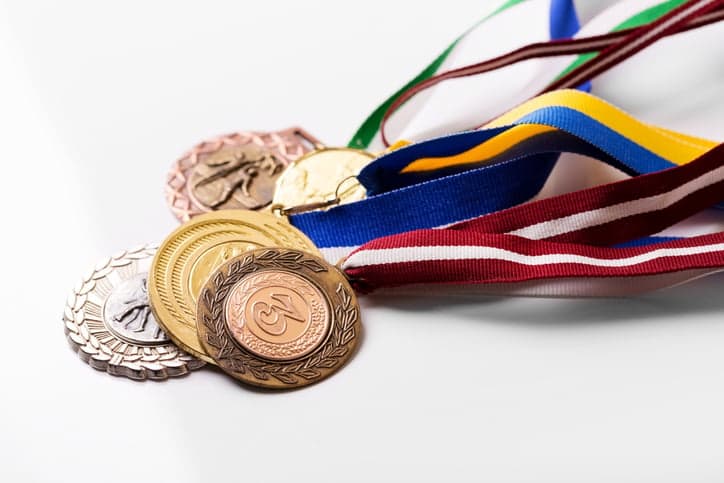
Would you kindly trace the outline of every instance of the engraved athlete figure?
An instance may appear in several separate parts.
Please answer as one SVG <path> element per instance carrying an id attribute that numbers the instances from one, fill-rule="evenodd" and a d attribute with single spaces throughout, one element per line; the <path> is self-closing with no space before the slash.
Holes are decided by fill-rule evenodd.
<path id="1" fill-rule="evenodd" d="M 130 293 L 126 299 L 121 302 L 125 305 L 123 311 L 113 316 L 113 320 L 122 324 L 125 329 L 128 329 L 135 324 L 135 328 L 132 331 L 136 333 L 144 332 L 148 323 L 151 314 L 148 302 L 147 282 L 147 278 L 143 277 L 138 289 Z M 152 337 L 158 340 L 161 336 L 161 328 L 157 324 Z"/>
<path id="2" fill-rule="evenodd" d="M 237 190 L 250 199 L 255 198 L 250 189 L 257 178 L 263 177 L 273 180 L 283 171 L 284 164 L 273 155 L 261 150 L 247 150 L 224 151 L 218 155 L 211 156 L 201 163 L 196 169 L 199 179 L 193 186 L 195 195 L 200 201 L 211 209 L 217 209 L 229 201 Z M 204 189 L 215 183 L 222 185 L 217 189 Z"/>

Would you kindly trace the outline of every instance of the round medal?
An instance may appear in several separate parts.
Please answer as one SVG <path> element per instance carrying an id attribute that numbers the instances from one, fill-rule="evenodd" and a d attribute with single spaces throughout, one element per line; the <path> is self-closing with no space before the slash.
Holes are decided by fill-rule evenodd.
<path id="1" fill-rule="evenodd" d="M 147 287 L 148 270 L 155 248 L 146 246 L 112 256 L 101 263 L 77 285 L 67 302 L 64 314 L 65 331 L 71 346 L 86 363 L 99 370 L 104 370 L 111 374 L 139 380 L 148 379 L 158 380 L 181 375 L 202 366 L 203 362 L 179 350 L 171 341 L 157 323 L 149 306 Z"/>
<path id="2" fill-rule="evenodd" d="M 358 342 L 361 330 L 358 305 L 355 294 L 344 275 L 335 267 L 319 258 L 299 250 L 277 249 L 259 249 L 244 254 L 229 261 L 214 272 L 204 286 L 197 308 L 196 320 L 199 340 L 207 352 L 225 372 L 246 383 L 269 388 L 291 388 L 311 384 L 331 375 L 350 358 Z"/>
<path id="3" fill-rule="evenodd" d="M 171 210 L 180 221 L 186 221 L 197 214 L 222 209 L 262 209 L 271 203 L 277 179 L 288 164 L 319 145 L 319 141 L 298 127 L 277 132 L 239 132 L 205 141 L 196 146 L 174 163 L 173 167 L 167 178 L 166 197 Z"/>
<path id="4" fill-rule="evenodd" d="M 197 216 L 171 233 L 161 245 L 152 263 L 149 280 L 149 295 L 152 309 L 159 323 L 173 341 L 186 351 L 208 362 L 212 362 L 199 342 L 196 329 L 196 307 L 198 295 L 210 274 L 226 261 L 253 249 L 276 246 L 296 248 L 318 254 L 316 247 L 306 236 L 283 219 L 270 214 L 245 210 L 223 210 Z"/>
<path id="5" fill-rule="evenodd" d="M 364 188 L 353 179 L 362 169 L 374 159 L 374 155 L 365 151 L 348 148 L 323 148 L 308 153 L 289 165 L 277 181 L 276 188 L 273 199 L 273 205 L 284 208 L 321 203 L 339 197 L 339 203 L 347 203 L 364 199 L 366 193 Z"/>

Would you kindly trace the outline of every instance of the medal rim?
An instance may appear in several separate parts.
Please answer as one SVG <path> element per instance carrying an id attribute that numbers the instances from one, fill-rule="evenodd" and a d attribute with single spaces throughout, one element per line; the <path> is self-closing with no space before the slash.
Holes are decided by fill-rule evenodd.
<path id="1" fill-rule="evenodd" d="M 138 348 L 138 352 L 148 349 L 155 350 L 162 348 L 161 352 L 173 354 L 168 360 L 177 361 L 170 365 L 160 362 L 161 368 L 149 367 L 148 363 L 129 360 L 124 360 L 124 356 L 116 352 L 98 339 L 88 327 L 88 319 L 83 309 L 88 301 L 87 295 L 96 289 L 98 280 L 106 278 L 110 273 L 135 261 L 153 257 L 157 249 L 156 244 L 147 244 L 132 249 L 119 252 L 97 264 L 91 272 L 80 280 L 68 297 L 63 315 L 64 332 L 71 349 L 78 354 L 79 358 L 96 370 L 103 371 L 111 375 L 139 381 L 148 380 L 160 381 L 173 377 L 183 376 L 205 365 L 204 361 L 198 359 L 174 343 L 170 336 L 167 342 L 146 345 L 132 342 L 116 334 L 108 325 L 105 319 L 105 307 L 108 297 L 103 300 L 100 306 L 100 322 L 114 341 Z M 110 356 L 99 348 L 104 346 L 114 355 Z M 104 353 L 102 357 L 97 357 L 100 353 Z M 144 272 L 136 270 L 136 274 Z M 94 285 L 89 288 L 90 282 Z M 150 295 L 148 301 L 150 307 Z"/>
<path id="2" fill-rule="evenodd" d="M 191 299 L 182 301 L 195 316 L 190 326 L 178 321 L 165 304 L 159 288 L 161 284 L 167 287 L 171 286 L 170 280 L 174 271 L 169 264 L 163 274 L 159 273 L 159 266 L 161 254 L 168 252 L 170 258 L 174 258 L 174 254 L 177 250 L 169 251 L 169 246 L 184 234 L 196 226 L 215 222 L 224 223 L 237 223 L 242 222 L 254 226 L 262 226 L 267 221 L 272 220 L 286 231 L 293 233 L 295 237 L 304 241 L 310 251 L 317 249 L 313 242 L 302 232 L 295 227 L 276 216 L 269 213 L 252 210 L 218 210 L 195 216 L 172 231 L 159 246 L 154 257 L 149 270 L 148 285 L 148 293 L 151 309 L 157 322 L 173 342 L 185 351 L 206 362 L 216 365 L 216 361 L 203 351 L 203 345 L 199 342 L 196 317 L 198 301 L 194 304 Z M 193 346 L 187 341 L 196 341 L 199 346 Z M 184 267 L 175 268 L 183 273 Z M 169 298 L 174 298 L 173 294 L 169 292 Z M 189 281 L 181 280 L 184 284 Z M 213 270 L 209 275 L 213 275 Z M 203 292 L 204 282 L 201 292 Z"/>
<path id="3" fill-rule="evenodd" d="M 299 388 L 316 383 L 332 375 L 347 364 L 358 348 L 361 339 L 362 329 L 359 304 L 355 293 L 344 274 L 337 268 L 320 257 L 297 249 L 275 248 L 260 248 L 231 259 L 221 266 L 210 276 L 200 294 L 196 320 L 199 339 L 204 348 L 220 369 L 241 382 L 262 388 L 279 390 Z M 262 271 L 283 271 L 302 276 L 308 282 L 320 289 L 330 310 L 331 319 L 327 334 L 313 351 L 298 358 L 282 361 L 262 357 L 243 347 L 229 331 L 225 307 L 232 289 L 248 275 Z M 215 347 L 209 340 L 209 316 L 217 309 L 221 329 L 214 336 L 223 337 L 230 351 L 229 356 L 219 354 L 226 349 Z M 227 361 L 231 358 L 247 360 L 247 367 L 235 368 Z M 241 275 L 237 271 L 255 263 L 257 267 Z M 277 265 L 278 258 L 284 261 L 293 260 L 292 264 L 286 267 Z M 341 320 L 340 315 L 350 318 L 346 321 Z M 224 296 L 219 296 L 220 289 L 225 291 Z M 315 271 L 315 264 L 322 270 Z M 253 365 L 248 365 L 249 360 L 253 361 Z M 331 300 L 337 296 L 339 301 Z"/>

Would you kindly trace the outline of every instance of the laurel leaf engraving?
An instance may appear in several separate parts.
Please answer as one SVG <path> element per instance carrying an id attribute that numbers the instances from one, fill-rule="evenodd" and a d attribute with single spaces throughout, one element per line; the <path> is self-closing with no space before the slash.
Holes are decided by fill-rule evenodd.
<path id="1" fill-rule="evenodd" d="M 349 353 L 348 345 L 356 335 L 354 328 L 359 316 L 356 306 L 352 304 L 353 297 L 340 282 L 335 291 L 339 301 L 335 310 L 335 322 L 332 326 L 332 331 L 326 342 L 314 353 L 299 361 L 291 362 L 266 362 L 230 342 L 230 337 L 226 332 L 224 320 L 223 307 L 231 289 L 239 283 L 238 290 L 244 293 L 245 287 L 242 278 L 250 273 L 269 267 L 280 267 L 292 271 L 306 270 L 319 271 L 326 270 L 325 266 L 300 252 L 275 249 L 268 249 L 254 256 L 247 256 L 242 261 L 236 260 L 228 266 L 228 270 L 219 271 L 214 277 L 211 300 L 207 307 L 208 315 L 201 318 L 206 334 L 206 340 L 218 351 L 214 358 L 223 362 L 225 367 L 240 374 L 248 374 L 261 381 L 266 381 L 272 378 L 290 386 L 299 384 L 299 377 L 309 381 L 322 377 L 323 373 L 321 369 L 327 370 L 332 369 L 341 363 L 341 359 Z"/>
<path id="2" fill-rule="evenodd" d="M 149 347 L 144 354 L 136 354 L 134 347 L 124 343 L 108 346 L 104 338 L 102 343 L 89 329 L 84 309 L 88 300 L 88 294 L 96 288 L 97 282 L 107 276 L 118 267 L 127 266 L 135 261 L 153 256 L 156 247 L 149 245 L 116 254 L 100 263 L 77 284 L 67 300 L 63 315 L 65 333 L 73 348 L 94 368 L 116 375 L 123 375 L 136 379 L 161 379 L 186 373 L 190 370 L 203 366 L 203 362 L 181 351 L 173 345 Z"/>
<path id="3" fill-rule="evenodd" d="M 342 357 L 347 354 L 347 348 L 345 347 L 336 347 L 330 352 L 329 357 L 333 358 L 337 358 Z"/>
<path id="4" fill-rule="evenodd" d="M 269 378 L 269 374 L 265 371 L 255 368 L 250 367 L 249 370 L 255 378 L 259 379 L 260 380 L 268 380 Z"/>
<path id="5" fill-rule="evenodd" d="M 268 250 L 256 255 L 256 260 L 263 262 L 264 261 L 268 261 L 273 260 L 278 257 L 277 256 L 277 252 L 273 250 Z"/>
<path id="6" fill-rule="evenodd" d="M 221 286 L 223 282 L 224 278 L 223 273 L 221 273 L 220 271 L 216 273 L 213 280 L 214 285 L 217 287 Z"/>
<path id="7" fill-rule="evenodd" d="M 302 370 L 297 372 L 296 374 L 308 380 L 311 380 L 317 378 L 321 376 L 320 372 L 314 369 L 304 369 Z"/>
<path id="8" fill-rule="evenodd" d="M 327 269 L 321 264 L 317 261 L 312 259 L 308 259 L 301 262 L 301 266 L 302 265 L 308 269 L 316 273 L 327 271 Z"/>
<path id="9" fill-rule="evenodd" d="M 211 333 L 207 333 L 206 335 L 206 339 L 207 343 L 213 347 L 217 348 L 221 348 L 221 343 L 218 337 Z"/>
<path id="10" fill-rule="evenodd" d="M 333 359 L 323 359 L 325 360 L 320 360 L 316 365 L 317 367 L 324 368 L 330 368 L 334 367 L 337 363 L 337 361 Z"/>
<path id="11" fill-rule="evenodd" d="M 274 372 L 276 373 L 271 373 L 272 376 L 282 382 L 282 383 L 291 385 L 296 384 L 297 380 L 294 376 L 286 373 L 280 372 Z"/>
<path id="12" fill-rule="evenodd" d="M 203 291 L 202 298 L 206 307 L 210 307 L 212 305 L 213 299 L 209 290 L 205 288 Z"/>
<path id="13" fill-rule="evenodd" d="M 347 343 L 353 339 L 355 335 L 354 329 L 351 329 L 343 333 L 342 338 L 342 343 L 343 345 Z"/>

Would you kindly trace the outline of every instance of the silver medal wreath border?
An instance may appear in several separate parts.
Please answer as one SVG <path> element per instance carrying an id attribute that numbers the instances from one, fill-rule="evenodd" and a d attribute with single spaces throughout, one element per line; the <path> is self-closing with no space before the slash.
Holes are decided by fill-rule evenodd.
<path id="1" fill-rule="evenodd" d="M 81 359 L 95 369 L 117 376 L 123 376 L 136 380 L 160 380 L 184 375 L 204 365 L 204 362 L 182 351 L 171 342 L 167 344 L 139 348 L 138 353 L 130 354 L 115 351 L 101 342 L 90 331 L 85 320 L 84 307 L 88 299 L 88 294 L 96 288 L 96 283 L 114 270 L 153 256 L 158 248 L 153 243 L 129 250 L 120 252 L 100 262 L 89 274 L 82 278 L 74 288 L 67 300 L 63 316 L 65 335 L 71 347 Z"/>

